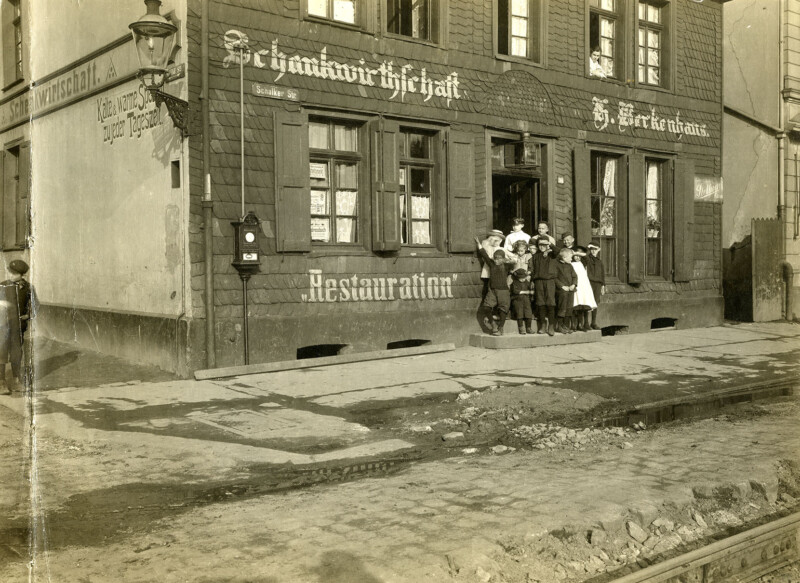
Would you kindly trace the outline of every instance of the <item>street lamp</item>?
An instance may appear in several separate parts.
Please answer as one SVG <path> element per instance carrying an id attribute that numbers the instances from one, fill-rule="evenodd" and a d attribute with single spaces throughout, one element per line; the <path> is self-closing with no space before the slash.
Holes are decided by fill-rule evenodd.
<path id="1" fill-rule="evenodd" d="M 166 79 L 168 62 L 174 48 L 177 29 L 175 25 L 159 14 L 161 0 L 143 0 L 147 8 L 147 13 L 130 25 L 140 66 L 138 77 L 153 97 L 157 107 L 165 103 L 174 124 L 185 134 L 188 126 L 187 122 L 188 102 L 161 91 Z"/>

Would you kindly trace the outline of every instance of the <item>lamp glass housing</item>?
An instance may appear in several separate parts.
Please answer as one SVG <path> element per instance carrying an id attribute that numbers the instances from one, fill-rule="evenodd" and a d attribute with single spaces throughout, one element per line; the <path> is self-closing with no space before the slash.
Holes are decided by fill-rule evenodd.
<path id="1" fill-rule="evenodd" d="M 163 86 L 169 59 L 175 46 L 177 27 L 159 14 L 160 0 L 145 0 L 148 12 L 137 21 L 129 25 L 132 33 L 138 56 L 141 76 L 145 86 L 149 89 L 153 88 L 157 89 Z"/>

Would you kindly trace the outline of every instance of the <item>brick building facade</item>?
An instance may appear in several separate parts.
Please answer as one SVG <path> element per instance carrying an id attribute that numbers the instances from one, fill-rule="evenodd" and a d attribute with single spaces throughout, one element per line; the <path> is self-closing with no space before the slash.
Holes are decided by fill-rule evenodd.
<path id="1" fill-rule="evenodd" d="M 234 222 L 242 218 L 242 205 L 261 219 L 260 272 L 249 279 L 248 315 L 251 362 L 282 360 L 344 349 L 365 350 L 440 341 L 462 342 L 479 328 L 476 316 L 482 290 L 474 240 L 494 227 L 508 232 L 512 216 L 525 216 L 529 233 L 543 219 L 557 238 L 569 231 L 582 245 L 594 240 L 602 246 L 608 282 L 598 323 L 640 332 L 667 324 L 683 327 L 713 325 L 722 320 L 720 234 L 722 3 L 716 0 L 571 0 L 380 2 L 316 0 L 214 0 L 189 2 L 184 15 L 186 88 L 192 123 L 182 151 L 186 165 L 183 265 L 186 300 L 181 314 L 166 317 L 84 308 L 79 313 L 53 310 L 52 334 L 75 333 L 78 318 L 95 326 L 94 343 L 104 327 L 115 330 L 112 349 L 122 355 L 135 327 L 150 329 L 153 346 L 180 353 L 174 366 L 183 371 L 205 367 L 207 302 L 213 297 L 215 366 L 242 363 L 242 284 L 232 264 Z M 203 38 L 208 31 L 208 93 L 203 93 Z M 212 215 L 212 262 L 206 255 L 208 209 Z M 205 101 L 210 113 L 207 129 L 198 117 Z M 600 52 L 599 66 L 589 66 L 593 47 Z M 211 149 L 204 167 L 204 130 Z"/>

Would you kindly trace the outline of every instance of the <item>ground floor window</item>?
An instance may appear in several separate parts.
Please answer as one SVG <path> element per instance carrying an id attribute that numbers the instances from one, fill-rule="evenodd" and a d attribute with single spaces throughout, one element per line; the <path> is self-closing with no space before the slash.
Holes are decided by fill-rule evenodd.
<path id="1" fill-rule="evenodd" d="M 433 178 L 436 168 L 431 152 L 431 135 L 412 130 L 402 130 L 400 136 L 400 166 L 399 173 L 402 244 L 407 245 L 432 245 L 432 237 L 433 199 L 436 194 L 433 185 Z"/>
<path id="2" fill-rule="evenodd" d="M 578 242 L 584 245 L 591 241 L 601 247 L 601 255 L 608 277 L 625 283 L 638 284 L 648 280 L 689 281 L 693 272 L 694 161 L 677 158 L 653 156 L 632 150 L 614 151 L 579 145 L 574 151 L 575 175 L 575 222 Z"/>
<path id="3" fill-rule="evenodd" d="M 358 126 L 327 120 L 311 120 L 309 124 L 309 143 L 310 161 L 309 165 L 311 210 L 310 216 L 311 226 L 311 241 L 323 243 L 357 243 L 359 239 L 358 228 L 359 176 L 362 155 L 359 150 Z"/>
<path id="4" fill-rule="evenodd" d="M 378 116 L 343 116 L 313 115 L 301 112 L 277 112 L 275 125 L 276 223 L 277 251 L 303 252 L 326 246 L 399 253 L 406 248 L 428 248 L 433 251 L 472 252 L 475 186 L 474 139 L 471 135 L 415 122 L 403 122 Z"/>
<path id="5" fill-rule="evenodd" d="M 591 153 L 591 241 L 604 249 L 606 275 L 617 276 L 618 235 L 617 228 L 617 199 L 620 165 L 620 156 L 595 152 Z"/>
<path id="6" fill-rule="evenodd" d="M 645 189 L 644 193 L 645 201 L 645 243 L 646 247 L 645 260 L 645 275 L 650 276 L 663 276 L 662 268 L 663 264 L 662 256 L 664 248 L 664 194 L 663 190 L 664 170 L 665 162 L 648 158 L 645 162 Z"/>

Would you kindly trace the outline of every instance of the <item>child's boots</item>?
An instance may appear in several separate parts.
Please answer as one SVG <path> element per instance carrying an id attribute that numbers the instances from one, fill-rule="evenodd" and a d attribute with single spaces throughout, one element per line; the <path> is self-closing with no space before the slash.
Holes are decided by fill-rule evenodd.
<path id="1" fill-rule="evenodd" d="M 599 330 L 601 328 L 597 325 L 596 321 L 597 313 L 597 308 L 596 308 L 591 311 L 591 329 L 595 330 Z"/>
<path id="2" fill-rule="evenodd" d="M 525 330 L 527 334 L 532 334 L 534 333 L 532 329 L 532 320 L 531 318 L 527 318 L 523 320 L 525 325 Z"/>
<path id="3" fill-rule="evenodd" d="M 518 333 L 521 335 L 525 335 L 526 333 L 524 322 L 524 319 L 520 319 L 517 321 L 518 325 Z"/>
<path id="4" fill-rule="evenodd" d="M 543 307 L 539 307 L 537 311 L 537 330 L 538 334 L 542 334 L 546 333 L 547 329 L 546 314 L 546 309 Z"/>

